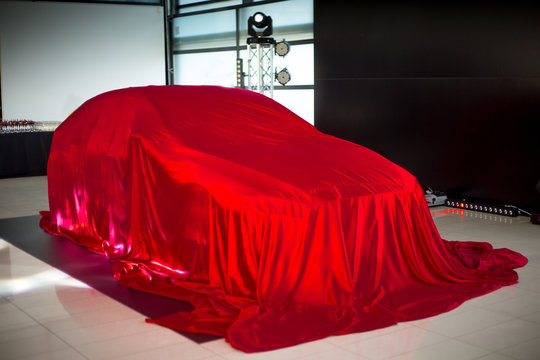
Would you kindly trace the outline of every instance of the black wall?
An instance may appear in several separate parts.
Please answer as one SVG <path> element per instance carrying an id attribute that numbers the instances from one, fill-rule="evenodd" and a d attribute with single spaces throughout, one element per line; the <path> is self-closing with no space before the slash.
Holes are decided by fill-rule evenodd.
<path id="1" fill-rule="evenodd" d="M 315 0 L 315 125 L 322 131 L 358 143 L 378 152 L 413 173 L 423 187 L 444 191 L 450 196 L 513 204 L 530 211 L 540 211 L 540 195 L 535 188 L 540 180 L 540 23 L 540 5 L 517 1 L 504 3 L 477 1 L 366 1 L 348 2 Z"/>

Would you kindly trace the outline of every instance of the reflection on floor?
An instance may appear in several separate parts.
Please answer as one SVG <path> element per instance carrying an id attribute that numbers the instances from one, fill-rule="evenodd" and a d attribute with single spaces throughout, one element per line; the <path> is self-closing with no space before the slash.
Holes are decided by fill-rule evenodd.
<path id="1" fill-rule="evenodd" d="M 178 312 L 189 312 L 193 310 L 192 306 L 188 303 L 120 286 L 112 274 L 111 266 L 106 257 L 102 255 L 93 253 L 82 247 L 64 238 L 53 236 L 44 232 L 39 226 L 40 215 L 4 219 L 0 219 L 0 238 L 38 259 L 66 274 L 149 318 L 154 318 Z M 188 338 L 199 343 L 216 339 L 219 337 L 193 333 L 182 333 Z"/>
<path id="2" fill-rule="evenodd" d="M 99 286 L 91 287 L 62 271 L 60 265 L 52 266 L 31 255 L 32 251 L 23 244 L 16 246 L 5 240 L 0 240 L 0 359 L 208 359 L 240 359 L 244 358 L 271 359 L 478 359 L 488 360 L 521 359 L 538 359 L 540 352 L 540 226 L 531 224 L 526 217 L 510 218 L 437 207 L 431 212 L 442 236 L 449 240 L 489 241 L 496 247 L 507 247 L 520 252 L 529 258 L 529 265 L 519 270 L 520 283 L 469 301 L 451 312 L 430 318 L 401 324 L 381 330 L 335 337 L 265 353 L 245 354 L 232 348 L 222 339 L 197 343 L 178 333 L 158 326 L 145 323 L 144 309 L 126 305 L 125 299 L 115 299 L 107 290 L 99 291 Z M 7 233 L 4 226 L 26 220 L 19 217 L 36 216 L 39 210 L 48 209 L 46 177 L 31 177 L 15 179 L 0 179 L 0 219 L 1 233 Z M 28 234 L 27 229 L 20 229 L 20 235 Z M 50 248 L 51 254 L 58 254 Z"/>

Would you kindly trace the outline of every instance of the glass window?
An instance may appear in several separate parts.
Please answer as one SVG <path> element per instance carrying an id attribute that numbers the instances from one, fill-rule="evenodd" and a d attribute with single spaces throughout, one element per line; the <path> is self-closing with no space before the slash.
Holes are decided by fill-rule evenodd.
<path id="1" fill-rule="evenodd" d="M 240 40 L 241 44 L 246 44 L 248 36 L 248 30 L 247 23 L 250 16 L 259 11 L 272 18 L 273 32 L 272 37 L 277 40 L 286 39 L 289 41 L 298 40 L 313 39 L 313 0 L 291 0 L 249 7 L 240 9 L 239 18 L 239 24 Z"/>
<path id="2" fill-rule="evenodd" d="M 96 3 L 102 3 L 106 2 L 117 3 L 140 4 L 149 5 L 162 5 L 162 0 L 79 0 L 79 2 Z M 48 0 L 51 1 L 53 0 Z"/>
<path id="3" fill-rule="evenodd" d="M 176 55 L 174 57 L 174 83 L 182 85 L 219 85 L 228 87 L 232 87 L 236 86 L 236 51 L 228 51 L 226 52 L 214 52 Z"/>
<path id="4" fill-rule="evenodd" d="M 291 80 L 284 86 L 299 85 L 314 85 L 314 49 L 313 44 L 307 44 L 305 45 L 291 45 L 289 53 L 284 57 L 274 54 L 273 58 L 274 72 L 278 72 L 282 69 L 286 67 L 291 76 Z M 247 65 L 248 61 L 248 57 L 247 50 L 241 50 L 240 55 L 243 60 L 243 70 L 246 74 L 248 71 Z M 274 85 L 275 88 L 282 87 L 277 81 Z"/>
<path id="5" fill-rule="evenodd" d="M 247 24 L 248 18 L 259 11 L 273 18 L 273 38 L 277 41 L 285 40 L 292 43 L 296 40 L 313 41 L 313 0 L 287 0 L 265 4 L 259 4 L 255 1 L 244 5 L 242 1 L 220 1 L 182 8 L 179 16 L 173 19 L 174 55 L 174 83 L 188 85 L 217 85 L 229 87 L 236 87 L 236 62 L 237 50 L 243 61 L 243 72 L 247 73 L 248 56 L 247 51 Z M 314 84 L 314 48 L 313 43 L 298 45 L 291 44 L 290 52 L 283 58 L 274 53 L 272 73 L 277 72 L 286 67 L 291 75 L 291 80 L 284 86 L 274 81 L 273 98 L 310 123 L 314 124 L 314 90 L 304 88 Z M 214 9 L 234 5 L 234 9 L 220 10 L 199 14 L 189 15 L 189 12 L 203 10 L 202 6 L 210 6 Z M 179 0 L 179 5 L 196 4 L 202 1 Z M 238 29 L 236 22 L 237 13 L 239 18 Z M 304 86 L 299 90 L 293 86 Z M 236 43 L 237 33 L 240 43 Z"/>
<path id="6" fill-rule="evenodd" d="M 314 85 L 314 61 L 313 44 L 308 44 L 306 45 L 291 45 L 289 53 L 284 57 L 274 55 L 274 65 L 277 71 L 279 71 L 286 67 L 291 76 L 291 80 L 284 86 L 291 85 Z M 278 84 L 274 86 L 279 87 L 283 85 Z"/>
<path id="7" fill-rule="evenodd" d="M 274 93 L 273 99 L 289 109 L 302 118 L 313 125 L 314 123 L 314 90 L 310 89 L 304 90 L 298 90 L 275 90 Z"/>
<path id="8" fill-rule="evenodd" d="M 208 3 L 200 5 L 195 5 L 201 2 L 207 2 L 205 1 L 192 1 L 180 0 L 178 5 L 184 5 L 193 4 L 192 6 L 180 8 L 179 13 L 183 14 L 192 12 L 205 10 L 212 9 L 221 8 L 229 6 L 241 5 L 243 0 L 237 0 L 219 1 L 212 3 Z"/>
<path id="9" fill-rule="evenodd" d="M 236 46 L 236 19 L 234 10 L 215 12 L 191 16 L 179 17 L 173 19 L 173 50 L 188 50 L 209 48 L 233 46 Z"/>

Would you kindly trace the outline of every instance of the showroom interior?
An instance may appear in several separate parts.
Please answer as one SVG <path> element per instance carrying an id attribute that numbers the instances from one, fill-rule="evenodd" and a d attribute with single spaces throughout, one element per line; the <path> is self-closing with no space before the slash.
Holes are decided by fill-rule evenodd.
<path id="1" fill-rule="evenodd" d="M 6 359 L 96 359 L 100 358 L 235 359 L 243 358 L 320 359 L 536 359 L 540 350 L 540 226 L 534 223 L 540 210 L 540 149 L 537 126 L 540 115 L 540 6 L 524 2 L 388 1 L 248 0 L 26 1 L 0 1 L 0 67 L 2 130 L 0 139 L 0 347 Z M 48 210 L 47 162 L 55 129 L 82 104 L 97 95 L 116 89 L 153 85 L 208 85 L 249 88 L 249 19 L 259 11 L 273 20 L 272 38 L 287 45 L 286 55 L 273 53 L 271 71 L 272 98 L 315 127 L 318 131 L 371 149 L 414 175 L 423 189 L 440 194 L 452 202 L 428 207 L 442 239 L 489 242 L 495 248 L 514 249 L 528 258 L 528 264 L 516 270 L 520 282 L 470 300 L 447 313 L 370 331 L 334 336 L 266 352 L 250 354 L 234 349 L 223 337 L 174 331 L 143 321 L 170 311 L 189 310 L 189 305 L 118 286 L 106 260 L 60 238 L 46 235 L 39 226 L 40 211 Z M 287 72 L 287 80 L 280 82 L 279 73 Z M 501 211 L 513 209 L 511 217 Z M 487 209 L 501 209 L 500 214 Z"/>

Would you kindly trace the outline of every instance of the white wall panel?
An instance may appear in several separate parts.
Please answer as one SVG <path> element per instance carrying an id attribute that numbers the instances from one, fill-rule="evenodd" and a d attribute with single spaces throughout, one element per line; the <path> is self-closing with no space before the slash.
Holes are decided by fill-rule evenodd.
<path id="1" fill-rule="evenodd" d="M 105 91 L 132 86 L 165 84 L 165 62 L 163 8 L 158 6 L 72 3 L 52 2 L 1 1 L 0 6 L 0 40 L 2 99 L 4 119 L 27 119 L 37 121 L 61 121 L 86 100 Z"/>

